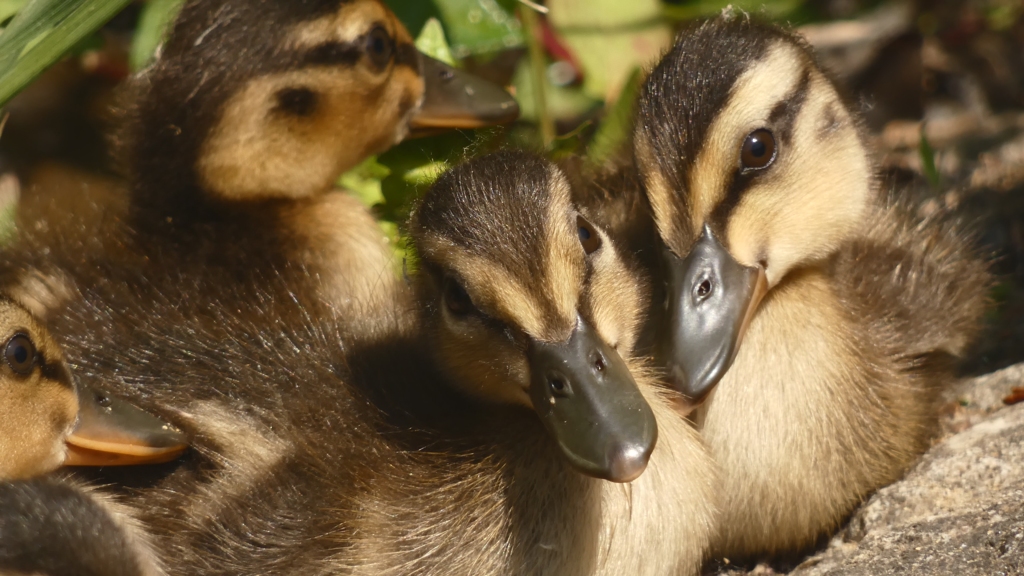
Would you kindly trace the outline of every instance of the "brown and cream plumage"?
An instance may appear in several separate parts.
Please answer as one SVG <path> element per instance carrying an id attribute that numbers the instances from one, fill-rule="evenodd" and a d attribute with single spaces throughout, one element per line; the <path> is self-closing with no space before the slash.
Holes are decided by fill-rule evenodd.
<path id="1" fill-rule="evenodd" d="M 917 218 L 905 202 L 893 200 L 878 180 L 858 117 L 816 62 L 812 51 L 799 36 L 736 12 L 687 28 L 642 86 L 633 144 L 637 167 L 656 228 L 665 247 L 659 273 L 668 283 L 658 351 L 672 385 L 693 403 L 708 399 L 693 415 L 722 473 L 720 530 L 715 549 L 718 555 L 756 557 L 800 550 L 831 530 L 871 491 L 898 478 L 927 447 L 935 431 L 937 391 L 954 379 L 953 362 L 973 339 L 986 300 L 987 272 L 958 225 Z"/>

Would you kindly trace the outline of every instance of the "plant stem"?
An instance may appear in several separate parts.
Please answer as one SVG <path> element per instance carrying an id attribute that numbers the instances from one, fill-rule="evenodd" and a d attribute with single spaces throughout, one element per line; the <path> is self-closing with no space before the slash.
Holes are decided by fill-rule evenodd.
<path id="1" fill-rule="evenodd" d="M 543 144 L 546 149 L 550 149 L 555 137 L 555 126 L 546 104 L 546 62 L 541 44 L 538 38 L 538 18 L 535 11 L 525 6 L 519 6 L 519 13 L 524 29 L 524 34 L 528 49 L 532 78 L 534 103 L 536 110 Z"/>

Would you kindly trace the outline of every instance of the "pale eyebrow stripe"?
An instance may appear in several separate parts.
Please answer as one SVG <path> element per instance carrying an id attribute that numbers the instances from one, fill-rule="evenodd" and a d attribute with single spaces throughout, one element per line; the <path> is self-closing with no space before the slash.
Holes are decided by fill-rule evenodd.
<path id="1" fill-rule="evenodd" d="M 736 82 L 728 100 L 707 132 L 707 136 L 688 176 L 687 186 L 692 207 L 689 214 L 695 231 L 701 229 L 716 206 L 728 192 L 728 186 L 736 168 L 736 154 L 742 141 L 737 140 L 748 130 L 767 123 L 772 110 L 800 81 L 806 68 L 805 61 L 797 48 L 779 40 L 770 49 L 764 58 L 754 63 Z M 771 107 L 755 105 L 760 101 L 770 103 Z"/>

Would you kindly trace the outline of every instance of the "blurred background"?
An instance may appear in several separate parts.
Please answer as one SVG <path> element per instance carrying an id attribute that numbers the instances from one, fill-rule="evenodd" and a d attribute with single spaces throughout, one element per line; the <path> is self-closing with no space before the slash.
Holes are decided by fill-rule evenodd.
<path id="1" fill-rule="evenodd" d="M 401 229 L 411 201 L 451 162 L 509 145 L 544 151 L 554 158 L 577 154 L 596 164 L 614 157 L 629 129 L 633 100 L 644 70 L 668 47 L 677 28 L 689 20 L 718 14 L 729 5 L 797 28 L 809 40 L 866 117 L 886 187 L 915 196 L 923 213 L 949 212 L 975 223 L 980 243 L 999 276 L 987 335 L 964 371 L 980 374 L 1024 359 L 1024 1 L 1015 0 L 548 0 L 537 3 L 515 0 L 385 0 L 408 27 L 422 50 L 508 87 L 523 107 L 522 119 L 509 126 L 487 130 L 449 133 L 405 142 L 344 175 L 338 183 L 371 206 L 401 252 Z M 0 119 L 0 241 L 23 226 L 61 226 L 61 219 L 99 220 L 124 207 L 123 185 L 105 141 L 115 119 L 109 111 L 119 82 L 150 61 L 181 0 L 0 0 Z"/>

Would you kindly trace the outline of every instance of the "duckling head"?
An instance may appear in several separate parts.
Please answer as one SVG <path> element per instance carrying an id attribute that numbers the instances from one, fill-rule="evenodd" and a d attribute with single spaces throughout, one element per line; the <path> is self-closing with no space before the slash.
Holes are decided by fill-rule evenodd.
<path id="1" fill-rule="evenodd" d="M 136 120 L 126 133 L 131 168 L 137 178 L 174 194 L 165 204 L 195 210 L 190 204 L 205 199 L 236 201 L 302 198 L 328 190 L 339 175 L 372 154 L 383 151 L 406 136 L 410 128 L 473 127 L 514 120 L 519 111 L 513 99 L 500 88 L 453 69 L 416 51 L 408 31 L 380 0 L 276 0 L 261 2 L 230 0 L 193 0 L 186 4 L 156 61 L 134 82 L 138 105 L 132 111 Z"/>
<path id="2" fill-rule="evenodd" d="M 673 385 L 695 402 L 702 400 L 724 375 L 733 360 L 745 330 L 763 296 L 795 269 L 823 260 L 862 227 L 874 193 L 873 170 L 857 121 L 802 39 L 778 28 L 753 22 L 745 15 L 730 15 L 711 20 L 681 34 L 675 46 L 652 71 L 641 92 L 633 148 L 658 231 L 666 247 L 664 262 L 669 285 L 666 346 L 663 355 Z"/>
<path id="3" fill-rule="evenodd" d="M 0 394 L 4 398 L 0 402 L 6 414 L 0 422 L 0 478 L 23 478 L 49 471 L 61 465 L 66 457 L 65 441 L 77 423 L 78 404 L 74 386 L 59 347 L 35 319 L 21 308 L 6 301 L 0 301 L 0 324 L 4 327 L 2 339 L 3 362 L 0 368 Z"/>
<path id="4" fill-rule="evenodd" d="M 604 233 L 582 218 L 571 203 L 569 183 L 562 173 L 545 160 L 521 152 L 504 152 L 469 161 L 443 175 L 418 206 L 411 223 L 411 235 L 420 260 L 418 280 L 427 337 L 453 383 L 474 397 L 534 409 L 569 461 L 585 474 L 620 482 L 631 481 L 643 471 L 656 441 L 657 429 L 653 414 L 640 392 L 625 361 L 637 338 L 636 314 L 624 322 L 625 310 L 641 310 L 641 292 L 630 283 L 618 285 L 628 271 Z"/>
<path id="5" fill-rule="evenodd" d="M 84 388 L 77 388 L 65 363 L 61 349 L 44 327 L 22 307 L 6 299 L 0 300 L 0 388 L 0 479 L 24 478 L 47 472 L 63 465 L 118 465 L 169 461 L 178 456 L 187 445 L 183 434 L 172 426 L 124 401 Z"/>

